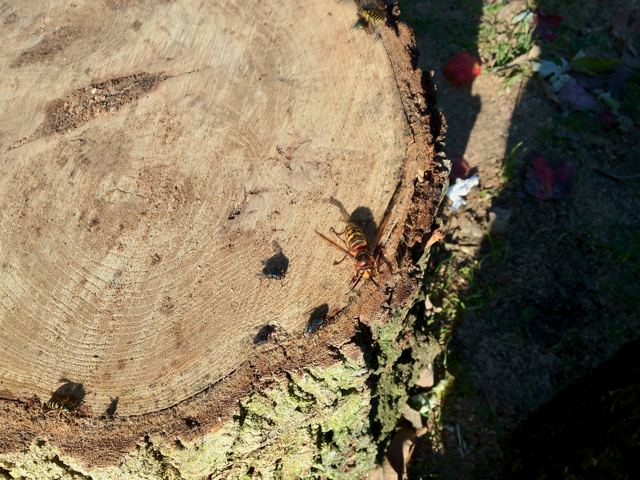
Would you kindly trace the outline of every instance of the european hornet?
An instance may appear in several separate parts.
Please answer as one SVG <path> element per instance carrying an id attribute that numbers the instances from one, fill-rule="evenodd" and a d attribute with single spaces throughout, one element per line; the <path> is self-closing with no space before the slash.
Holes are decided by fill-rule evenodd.
<path id="1" fill-rule="evenodd" d="M 61 414 L 70 420 L 70 415 L 75 415 L 78 409 L 84 402 L 78 400 L 73 397 L 66 397 L 68 398 L 53 399 L 55 398 L 50 399 L 45 405 L 46 409 L 47 409 L 46 414 L 53 413 L 57 413 L 59 418 Z"/>
<path id="2" fill-rule="evenodd" d="M 362 13 L 362 17 L 363 17 L 369 22 L 373 25 L 375 25 L 375 22 L 379 22 L 383 23 L 385 22 L 385 18 L 384 17 L 381 13 L 376 10 L 370 9 L 363 9 Z"/>
<path id="3" fill-rule="evenodd" d="M 333 228 L 329 229 L 345 244 L 346 249 L 316 230 L 315 232 L 327 242 L 345 254 L 342 260 L 333 263 L 337 265 L 343 262 L 348 256 L 354 260 L 356 273 L 352 280 L 354 283 L 347 295 L 356 287 L 361 279 L 370 280 L 381 292 L 385 293 L 374 279 L 374 275 L 379 276 L 380 261 L 384 260 L 388 267 L 390 273 L 392 272 L 391 265 L 382 253 L 382 249 L 379 244 L 389 219 L 389 214 L 385 217 L 380 226 L 377 234 L 372 244 L 370 243 L 361 227 L 354 223 L 348 221 L 348 215 L 341 205 L 336 205 L 341 209 L 346 223 L 345 232 L 337 233 Z M 346 236 L 346 241 L 339 236 L 343 234 Z"/>

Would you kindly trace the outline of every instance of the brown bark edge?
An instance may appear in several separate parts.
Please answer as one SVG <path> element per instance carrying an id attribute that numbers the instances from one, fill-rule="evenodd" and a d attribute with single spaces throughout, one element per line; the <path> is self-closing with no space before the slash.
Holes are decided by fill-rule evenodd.
<path id="1" fill-rule="evenodd" d="M 385 305 L 381 308 L 381 297 L 362 296 L 353 301 L 316 334 L 312 345 L 304 335 L 286 336 L 275 331 L 269 337 L 270 348 L 246 362 L 225 378 L 196 395 L 170 408 L 144 415 L 107 420 L 103 417 L 79 415 L 71 421 L 51 415 L 45 416 L 39 399 L 16 398 L 9 392 L 0 392 L 0 407 L 3 412 L 2 434 L 0 438 L 0 454 L 22 451 L 38 439 L 44 439 L 63 453 L 85 463 L 88 468 L 113 465 L 136 448 L 145 436 L 163 433 L 189 442 L 219 429 L 237 410 L 239 402 L 253 390 L 268 388 L 273 379 L 285 372 L 295 372 L 311 366 L 320 367 L 335 364 L 335 348 L 354 341 L 360 324 L 392 322 L 393 313 L 410 306 L 415 293 L 421 285 L 421 272 L 415 262 L 431 236 L 434 219 L 448 182 L 448 171 L 438 147 L 443 139 L 446 128 L 444 117 L 435 109 L 436 91 L 429 75 L 416 68 L 417 53 L 413 31 L 403 23 L 388 22 L 380 28 L 382 39 L 393 68 L 398 89 L 412 134 L 407 143 L 406 156 L 407 160 L 399 189 L 412 189 L 411 203 L 400 206 L 401 218 L 392 234 L 401 239 L 395 252 L 386 252 L 394 267 L 395 284 Z"/>

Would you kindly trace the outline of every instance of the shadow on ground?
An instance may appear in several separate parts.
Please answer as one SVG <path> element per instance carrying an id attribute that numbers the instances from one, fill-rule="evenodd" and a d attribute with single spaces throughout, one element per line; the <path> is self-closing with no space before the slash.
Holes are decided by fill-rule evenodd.
<path id="1" fill-rule="evenodd" d="M 433 72 L 438 90 L 438 103 L 448 122 L 445 151 L 449 158 L 464 157 L 479 176 L 480 186 L 467 195 L 468 204 L 453 212 L 444 204 L 445 247 L 434 249 L 425 283 L 424 301 L 415 308 L 417 334 L 436 338 L 444 349 L 434 366 L 434 384 L 441 386 L 437 402 L 423 415 L 419 438 L 409 471 L 411 478 L 501 478 L 504 454 L 515 431 L 528 416 L 555 395 L 610 358 L 622 345 L 639 337 L 640 287 L 640 180 L 617 181 L 596 171 L 593 167 L 622 175 L 640 172 L 640 112 L 640 81 L 637 68 L 620 100 L 622 110 L 636 122 L 629 132 L 596 124 L 596 113 L 563 111 L 549 100 L 528 62 L 495 74 L 486 74 L 488 64 L 496 68 L 523 53 L 511 32 L 514 16 L 529 9 L 564 17 L 555 39 L 538 40 L 525 47 L 528 51 L 535 46 L 541 59 L 569 58 L 581 50 L 598 59 L 620 58 L 622 46 L 609 34 L 616 11 L 638 12 L 632 1 L 512 2 L 417 0 L 400 1 L 401 18 L 416 31 L 420 69 Z M 529 161 L 538 154 L 546 157 L 554 168 L 571 161 L 573 173 L 570 195 L 566 198 L 543 201 L 524 192 Z M 453 85 L 441 72 L 446 63 L 462 49 L 482 59 L 484 74 L 467 84 Z M 428 395 L 434 389 L 416 387 L 412 393 Z"/>

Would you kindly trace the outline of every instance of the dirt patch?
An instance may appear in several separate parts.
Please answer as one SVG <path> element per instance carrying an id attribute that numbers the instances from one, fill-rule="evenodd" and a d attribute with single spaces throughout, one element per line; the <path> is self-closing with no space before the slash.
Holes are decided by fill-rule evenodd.
<path id="1" fill-rule="evenodd" d="M 63 51 L 65 48 L 78 39 L 79 35 L 79 29 L 71 25 L 56 28 L 51 34 L 46 34 L 39 43 L 32 47 L 22 52 L 16 60 L 10 66 L 16 68 L 26 65 L 37 63 L 50 58 L 59 52 Z M 6 18 L 5 23 L 14 23 L 17 17 L 15 13 L 10 15 Z"/>
<path id="2" fill-rule="evenodd" d="M 65 98 L 55 100 L 49 103 L 45 110 L 45 119 L 32 135 L 13 144 L 10 148 L 15 148 L 30 141 L 58 133 L 67 133 L 82 126 L 96 117 L 113 114 L 125 106 L 134 103 L 140 96 L 149 92 L 157 82 L 165 80 L 172 75 L 154 74 L 143 72 L 137 74 L 111 79 L 103 83 L 93 84 L 75 91 Z"/>
<path id="3" fill-rule="evenodd" d="M 18 20 L 18 16 L 16 12 L 12 12 L 5 17 L 4 23 L 5 25 L 9 25 L 14 23 Z"/>

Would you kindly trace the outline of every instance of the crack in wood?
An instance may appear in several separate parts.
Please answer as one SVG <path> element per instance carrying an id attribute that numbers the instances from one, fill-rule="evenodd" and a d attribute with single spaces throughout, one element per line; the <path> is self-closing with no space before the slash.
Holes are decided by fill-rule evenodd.
<path id="1" fill-rule="evenodd" d="M 64 98 L 57 99 L 48 103 L 45 109 L 45 119 L 33 134 L 18 141 L 11 145 L 8 150 L 16 148 L 37 139 L 54 135 L 68 133 L 80 127 L 97 117 L 116 113 L 126 106 L 134 103 L 141 96 L 149 92 L 157 83 L 179 75 L 192 73 L 198 70 L 196 70 L 174 74 L 153 74 L 146 72 L 142 72 L 122 77 L 113 78 L 101 83 L 93 84 L 76 90 Z M 84 139 L 80 138 L 68 141 L 80 141 L 84 143 Z"/>

